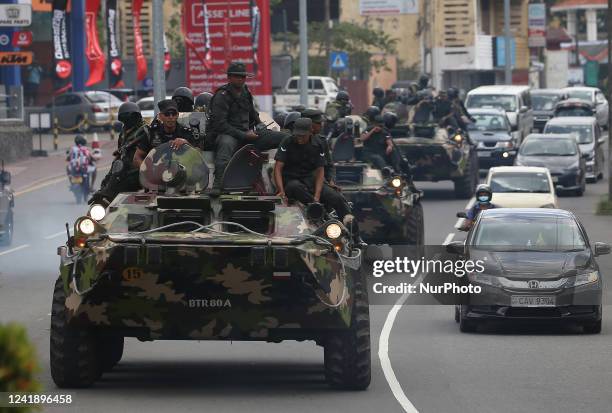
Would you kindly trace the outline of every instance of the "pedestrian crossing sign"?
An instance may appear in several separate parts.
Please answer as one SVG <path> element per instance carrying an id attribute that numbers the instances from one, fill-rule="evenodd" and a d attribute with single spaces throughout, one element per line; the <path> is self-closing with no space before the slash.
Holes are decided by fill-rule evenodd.
<path id="1" fill-rule="evenodd" d="M 348 56 L 346 52 L 331 52 L 330 57 L 330 64 L 332 70 L 341 71 L 348 69 Z"/>

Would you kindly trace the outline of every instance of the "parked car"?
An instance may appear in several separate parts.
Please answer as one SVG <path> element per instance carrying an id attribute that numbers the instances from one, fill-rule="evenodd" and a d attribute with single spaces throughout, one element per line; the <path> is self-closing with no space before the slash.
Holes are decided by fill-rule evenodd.
<path id="1" fill-rule="evenodd" d="M 595 112 L 595 116 L 600 127 L 604 129 L 608 127 L 609 118 L 608 107 L 609 103 L 601 90 L 593 87 L 577 86 L 566 88 L 563 90 L 568 93 L 570 99 L 579 99 L 587 101 L 594 107 Z"/>
<path id="2" fill-rule="evenodd" d="M 313 76 L 308 76 L 308 107 L 312 107 L 317 108 L 322 111 L 326 110 L 328 104 L 334 100 L 339 90 L 338 86 L 333 78 L 329 77 Z M 299 76 L 295 76 L 288 79 L 287 83 L 284 89 L 273 95 L 273 104 L 275 112 L 290 111 L 294 108 L 300 105 L 300 93 Z"/>
<path id="3" fill-rule="evenodd" d="M 554 110 L 553 117 L 595 117 L 595 109 L 591 103 L 581 99 L 572 98 L 561 102 L 557 103 Z"/>
<path id="4" fill-rule="evenodd" d="M 553 117 L 556 104 L 568 98 L 568 93 L 561 89 L 537 89 L 531 91 L 531 98 L 534 115 L 534 131 L 542 132 L 547 121 Z"/>
<path id="5" fill-rule="evenodd" d="M 476 144 L 479 163 L 479 168 L 486 168 L 497 165 L 512 165 L 515 157 L 518 146 L 517 139 L 517 132 L 513 132 L 505 111 L 497 109 L 473 109 L 468 112 L 476 121 L 468 125 L 468 130 L 471 138 Z"/>
<path id="6" fill-rule="evenodd" d="M 490 169 L 485 182 L 490 186 L 493 193 L 492 201 L 496 206 L 506 208 L 558 208 L 558 202 L 554 184 L 548 168 L 538 167 L 506 166 L 504 167 L 494 167 Z"/>
<path id="7" fill-rule="evenodd" d="M 81 124 L 81 131 L 86 132 L 92 127 L 100 126 L 110 128 L 112 121 L 116 119 L 116 113 L 119 107 L 123 102 L 111 93 L 100 91 L 87 91 L 83 92 L 73 92 L 67 93 L 54 97 L 53 102 L 46 106 L 53 109 L 53 114 L 58 120 L 60 128 L 72 128 Z M 89 122 L 84 122 L 86 118 Z"/>
<path id="8" fill-rule="evenodd" d="M 573 134 L 579 145 L 581 152 L 586 160 L 586 178 L 588 182 L 595 182 L 603 177 L 604 171 L 606 167 L 604 149 L 605 138 L 595 118 L 591 117 L 561 117 L 552 119 L 545 125 L 544 134 Z"/>
<path id="9" fill-rule="evenodd" d="M 455 318 L 462 332 L 471 332 L 476 330 L 479 323 L 490 320 L 526 320 L 559 321 L 581 325 L 584 333 L 597 334 L 601 332 L 602 320 L 602 273 L 595 257 L 610 253 L 610 245 L 598 242 L 591 244 L 584 227 L 572 212 L 556 209 L 515 209 L 501 208 L 482 211 L 469 233 L 465 243 L 457 241 L 448 244 L 445 249 L 452 254 L 461 255 L 461 259 L 484 263 L 482 271 L 467 274 L 470 284 L 481 288 L 480 293 L 467 295 L 466 299 L 455 310 Z"/>
<path id="10" fill-rule="evenodd" d="M 505 111 L 508 117 L 513 131 L 519 132 L 518 137 L 519 145 L 525 137 L 532 131 L 534 119 L 531 104 L 530 88 L 527 86 L 515 86 L 499 85 L 497 86 L 481 86 L 469 92 L 466 101 L 466 106 L 468 110 L 489 108 L 497 108 Z"/>
<path id="11" fill-rule="evenodd" d="M 523 144 L 520 148 L 515 163 L 516 166 L 532 166 L 545 167 L 549 169 L 557 191 L 573 191 L 578 196 L 582 196 L 586 188 L 586 162 L 573 135 L 565 134 L 533 134 L 528 136 Z"/>
<path id="12" fill-rule="evenodd" d="M 150 123 L 154 117 L 154 110 L 155 104 L 153 95 L 149 97 L 145 97 L 141 99 L 136 102 L 139 107 L 141 111 L 141 114 L 146 123 Z M 171 99 L 171 96 L 167 96 L 166 99 Z"/>

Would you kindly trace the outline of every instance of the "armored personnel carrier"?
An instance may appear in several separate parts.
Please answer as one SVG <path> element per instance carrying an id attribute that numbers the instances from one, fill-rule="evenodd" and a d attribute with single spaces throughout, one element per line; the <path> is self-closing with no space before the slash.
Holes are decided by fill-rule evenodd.
<path id="1" fill-rule="evenodd" d="M 283 204 L 280 198 L 262 193 L 258 181 L 264 159 L 252 146 L 246 146 L 235 155 L 224 174 L 224 194 L 213 198 L 206 193 L 209 171 L 200 152 L 186 145 L 175 152 L 166 144 L 151 151 L 141 166 L 140 176 L 145 192 L 119 194 L 107 208 L 94 204 L 87 215 L 75 220 L 73 236 L 60 248 L 60 274 L 55 284 L 52 307 L 50 351 L 51 372 L 54 382 L 62 388 L 91 386 L 103 373 L 113 368 L 122 358 L 124 337 L 135 337 L 141 340 L 237 340 L 279 342 L 283 340 L 313 340 L 324 347 L 325 377 L 332 387 L 364 390 L 370 383 L 370 347 L 368 298 L 364 276 L 360 273 L 361 251 L 353 245 L 350 231 L 316 204 L 309 206 Z"/>

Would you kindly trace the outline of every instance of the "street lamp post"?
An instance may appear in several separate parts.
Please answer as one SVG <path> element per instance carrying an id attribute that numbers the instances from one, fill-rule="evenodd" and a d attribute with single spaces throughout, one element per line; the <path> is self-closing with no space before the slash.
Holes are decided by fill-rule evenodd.
<path id="1" fill-rule="evenodd" d="M 156 30 L 153 30 L 153 77 L 154 97 L 155 103 L 165 99 L 166 93 L 164 67 L 164 48 L 163 15 L 163 0 L 153 0 L 152 4 L 153 8 L 152 12 L 153 16 L 153 26 Z M 158 111 L 157 105 L 154 105 L 155 113 L 159 112 Z"/>
<path id="2" fill-rule="evenodd" d="M 300 103 L 304 106 L 308 106 L 308 55 L 307 32 L 307 4 L 306 0 L 299 0 L 299 28 L 300 50 Z"/>
<path id="3" fill-rule="evenodd" d="M 512 57 L 511 53 L 510 20 L 510 0 L 504 0 L 504 24 L 505 58 L 505 84 L 509 85 L 512 84 Z"/>

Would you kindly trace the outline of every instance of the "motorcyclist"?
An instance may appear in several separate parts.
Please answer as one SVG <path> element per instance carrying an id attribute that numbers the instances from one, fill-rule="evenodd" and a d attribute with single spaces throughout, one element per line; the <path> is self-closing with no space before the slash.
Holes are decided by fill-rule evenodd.
<path id="1" fill-rule="evenodd" d="M 468 231 L 472 226 L 481 211 L 484 210 L 497 208 L 499 207 L 491 202 L 493 193 L 489 185 L 482 184 L 477 187 L 475 195 L 475 202 L 473 206 L 466 212 L 466 220 L 461 230 Z"/>
<path id="2" fill-rule="evenodd" d="M 113 153 L 114 157 L 114 161 L 122 161 L 120 162 L 114 162 L 112 167 L 101 183 L 100 189 L 92 197 L 88 204 L 99 203 L 106 205 L 110 204 L 117 194 L 124 192 L 133 192 L 138 191 L 141 187 L 139 180 L 139 170 L 133 166 L 132 161 L 139 142 L 148 140 L 149 134 L 149 127 L 143 119 L 139 108 L 137 104 L 133 102 L 125 102 L 119 107 L 118 114 L 118 120 L 122 123 L 122 128 L 118 138 L 118 145 L 117 150 Z"/>
<path id="3" fill-rule="evenodd" d="M 95 182 L 96 175 L 95 160 L 92 153 L 87 146 L 87 140 L 81 135 L 76 135 L 74 141 L 74 146 L 68 151 L 66 161 L 68 162 L 67 171 L 69 175 L 80 175 L 87 176 L 83 183 L 85 194 L 88 194 L 92 189 Z"/>
<path id="4" fill-rule="evenodd" d="M 373 94 L 374 98 L 373 99 L 372 106 L 378 107 L 380 111 L 384 108 L 385 102 L 385 90 L 379 87 L 377 87 L 373 89 Z"/>

